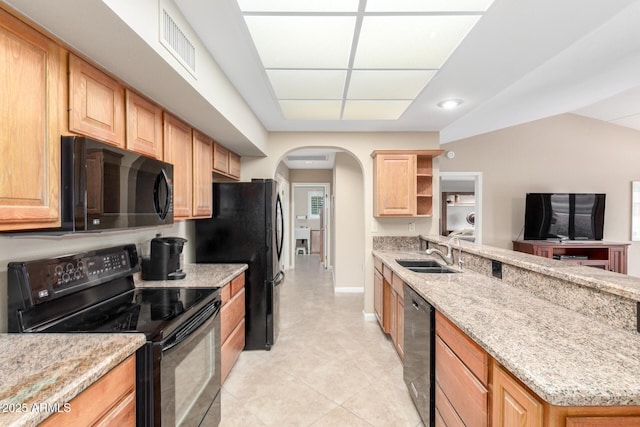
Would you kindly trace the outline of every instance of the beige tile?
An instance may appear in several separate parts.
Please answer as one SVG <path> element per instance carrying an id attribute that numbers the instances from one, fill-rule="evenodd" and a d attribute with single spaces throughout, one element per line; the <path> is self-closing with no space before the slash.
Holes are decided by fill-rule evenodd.
<path id="1" fill-rule="evenodd" d="M 221 426 L 369 426 L 415 427 L 421 423 L 402 378 L 402 365 L 389 338 L 383 333 L 376 322 L 365 321 L 362 314 L 363 294 L 334 294 L 331 282 L 331 274 L 320 267 L 317 256 L 297 256 L 296 270 L 288 272 L 281 294 L 281 317 L 280 334 L 271 351 L 244 351 L 223 386 L 223 413 Z"/>
<path id="2" fill-rule="evenodd" d="M 341 407 L 338 407 L 311 425 L 314 427 L 334 427 L 338 426 L 343 427 L 371 427 L 371 424 L 367 423 L 367 422 Z"/>

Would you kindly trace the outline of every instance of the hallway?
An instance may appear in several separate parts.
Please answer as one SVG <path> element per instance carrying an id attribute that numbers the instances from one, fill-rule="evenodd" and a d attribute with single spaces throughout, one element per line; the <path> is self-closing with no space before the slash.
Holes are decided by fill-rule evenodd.
<path id="1" fill-rule="evenodd" d="M 317 255 L 296 255 L 296 270 L 289 270 L 281 292 L 281 319 L 279 336 L 271 351 L 255 351 L 243 352 L 224 385 L 222 391 L 222 426 L 422 426 L 402 378 L 402 366 L 389 339 L 384 335 L 376 322 L 364 320 L 362 312 L 362 294 L 334 294 L 331 282 L 331 272 L 322 268 Z"/>

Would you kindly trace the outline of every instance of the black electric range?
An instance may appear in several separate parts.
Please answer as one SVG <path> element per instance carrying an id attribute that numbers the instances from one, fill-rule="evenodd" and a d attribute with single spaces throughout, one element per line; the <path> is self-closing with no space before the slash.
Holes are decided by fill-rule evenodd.
<path id="1" fill-rule="evenodd" d="M 136 352 L 137 394 L 137 424 L 158 426 L 171 425 L 217 425 L 220 418 L 219 392 L 220 388 L 220 296 L 218 288 L 135 288 L 133 274 L 141 270 L 135 245 L 126 245 L 64 256 L 23 262 L 11 262 L 8 267 L 8 317 L 9 332 L 36 333 L 144 333 L 148 343 Z M 186 372 L 186 365 L 200 366 L 200 377 L 194 379 L 191 372 Z M 192 383 L 197 385 L 190 395 L 185 385 Z M 180 385 L 181 395 L 175 392 Z"/>

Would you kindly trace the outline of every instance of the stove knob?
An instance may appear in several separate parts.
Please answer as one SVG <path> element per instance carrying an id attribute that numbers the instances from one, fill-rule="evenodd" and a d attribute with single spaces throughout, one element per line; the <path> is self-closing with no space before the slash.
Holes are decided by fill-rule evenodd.
<path id="1" fill-rule="evenodd" d="M 69 263 L 67 263 L 66 266 L 66 271 L 69 272 L 74 270 L 74 268 L 73 264 Z"/>
<path id="2" fill-rule="evenodd" d="M 65 283 L 69 282 L 71 279 L 69 273 L 64 273 L 62 276 L 62 282 Z"/>

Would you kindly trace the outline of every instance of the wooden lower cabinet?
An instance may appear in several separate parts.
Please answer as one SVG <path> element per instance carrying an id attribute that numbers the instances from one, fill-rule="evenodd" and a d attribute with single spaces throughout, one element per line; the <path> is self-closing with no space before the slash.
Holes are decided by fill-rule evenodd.
<path id="1" fill-rule="evenodd" d="M 404 282 L 399 277 L 393 274 L 390 293 L 390 307 L 389 309 L 391 314 L 390 335 L 397 353 L 402 361 L 404 358 Z"/>
<path id="2" fill-rule="evenodd" d="M 498 427 L 543 427 L 543 403 L 516 380 L 503 368 L 498 363 L 494 362 L 493 366 L 492 385 L 493 389 L 492 394 L 492 406 L 493 410 L 492 417 L 493 420 L 492 425 Z"/>
<path id="3" fill-rule="evenodd" d="M 136 426 L 136 359 L 134 354 L 124 361 L 69 402 L 69 412 L 58 412 L 47 418 L 40 425 L 45 427 L 78 426 Z"/>
<path id="4" fill-rule="evenodd" d="M 222 382 L 224 382 L 245 346 L 245 273 L 243 272 L 232 280 L 221 289 L 222 308 L 221 309 L 221 376 Z"/>
<path id="5" fill-rule="evenodd" d="M 489 415 L 488 354 L 437 310 L 436 312 L 436 409 L 446 426 L 485 427 L 489 425 Z"/>
<path id="6" fill-rule="evenodd" d="M 521 240 L 517 241 L 513 241 L 513 250 L 547 258 L 551 258 L 560 259 L 568 263 L 594 267 L 624 274 L 627 274 L 627 253 L 628 243 L 615 243 L 607 242 L 585 243 L 570 241 L 562 243 L 541 241 Z"/>

